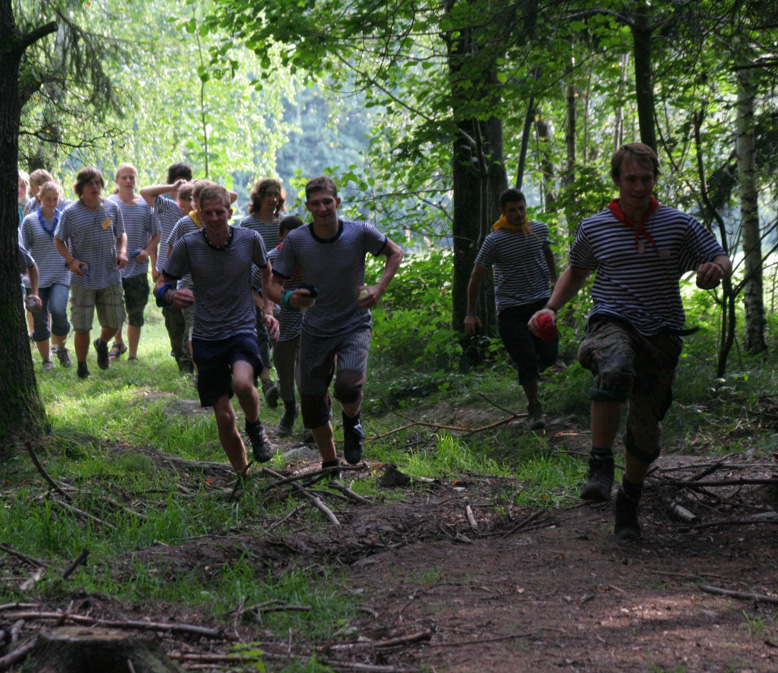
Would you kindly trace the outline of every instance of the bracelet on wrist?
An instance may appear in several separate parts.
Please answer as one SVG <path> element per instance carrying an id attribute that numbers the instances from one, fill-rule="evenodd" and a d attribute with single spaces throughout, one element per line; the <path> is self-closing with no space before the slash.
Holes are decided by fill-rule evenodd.
<path id="1" fill-rule="evenodd" d="M 552 311 L 556 314 L 558 311 L 559 310 L 549 305 L 545 305 L 543 308 L 543 309 L 547 309 Z"/>

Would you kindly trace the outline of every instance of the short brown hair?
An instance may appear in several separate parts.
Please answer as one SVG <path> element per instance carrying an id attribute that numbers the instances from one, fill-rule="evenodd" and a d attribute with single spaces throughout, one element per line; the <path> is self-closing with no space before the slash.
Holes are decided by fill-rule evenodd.
<path id="1" fill-rule="evenodd" d="M 280 181 L 271 178 L 267 178 L 258 181 L 251 190 L 250 195 L 251 202 L 249 208 L 249 213 L 258 213 L 261 208 L 261 203 L 269 187 L 274 186 L 279 188 L 279 200 L 274 214 L 277 215 L 284 210 L 284 206 L 286 198 L 286 193 Z"/>
<path id="2" fill-rule="evenodd" d="M 619 180 L 621 166 L 625 157 L 630 156 L 635 162 L 644 166 L 650 166 L 653 170 L 655 179 L 659 174 L 659 167 L 658 158 L 655 151 L 649 146 L 638 142 L 623 144 L 612 156 L 611 161 L 611 177 L 615 180 Z"/>
<path id="3" fill-rule="evenodd" d="M 310 194 L 319 191 L 326 191 L 336 198 L 337 198 L 338 194 L 337 186 L 333 180 L 326 176 L 321 176 L 311 180 L 307 183 L 305 188 L 306 200 L 309 198 Z"/>
<path id="4" fill-rule="evenodd" d="M 230 196 L 227 190 L 223 187 L 214 183 L 210 185 L 206 185 L 199 191 L 198 200 L 201 204 L 207 201 L 221 201 L 224 206 L 229 209 L 231 206 Z"/>
<path id="5" fill-rule="evenodd" d="M 303 225 L 303 220 L 298 216 L 294 215 L 290 215 L 281 219 L 279 223 L 279 235 L 297 228 Z"/>
<path id="6" fill-rule="evenodd" d="M 52 190 L 56 192 L 60 197 L 62 194 L 62 190 L 58 183 L 50 179 L 41 185 L 38 193 L 39 197 L 43 197 L 44 193 Z"/>
<path id="7" fill-rule="evenodd" d="M 47 182 L 55 180 L 47 170 L 41 168 L 35 170 L 30 174 L 28 183 L 32 192 L 33 190 L 33 196 L 37 196 L 37 190 L 39 191 L 41 185 Z"/>
<path id="8" fill-rule="evenodd" d="M 178 193 L 178 197 L 179 201 L 182 200 L 191 201 L 192 197 L 194 186 L 192 182 L 187 182 L 180 186 Z"/>
<path id="9" fill-rule="evenodd" d="M 93 167 L 86 167 L 81 169 L 77 175 L 75 184 L 73 186 L 74 191 L 78 197 L 82 197 L 84 186 L 98 177 L 102 187 L 105 188 L 105 182 L 101 172 L 97 169 Z"/>
<path id="10" fill-rule="evenodd" d="M 202 191 L 207 188 L 219 186 L 216 183 L 208 179 L 200 179 L 193 182 L 192 185 L 193 186 L 192 193 L 193 198 L 199 201 Z"/>

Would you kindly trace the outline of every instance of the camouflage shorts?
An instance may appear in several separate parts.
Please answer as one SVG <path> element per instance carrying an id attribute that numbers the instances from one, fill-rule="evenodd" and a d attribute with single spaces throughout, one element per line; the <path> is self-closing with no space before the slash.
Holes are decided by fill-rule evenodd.
<path id="1" fill-rule="evenodd" d="M 144 326 L 144 311 L 148 302 L 149 294 L 149 284 L 147 274 L 142 274 L 128 278 L 123 278 L 122 281 L 128 324 L 133 326 L 140 327 Z"/>
<path id="2" fill-rule="evenodd" d="M 646 464 L 658 458 L 662 421 L 672 402 L 672 386 L 683 343 L 678 336 L 664 333 L 650 336 L 643 335 L 623 321 L 600 319 L 592 324 L 579 349 L 579 362 L 594 375 L 590 396 L 593 401 L 628 401 L 627 430 L 624 441 L 628 452 Z"/>

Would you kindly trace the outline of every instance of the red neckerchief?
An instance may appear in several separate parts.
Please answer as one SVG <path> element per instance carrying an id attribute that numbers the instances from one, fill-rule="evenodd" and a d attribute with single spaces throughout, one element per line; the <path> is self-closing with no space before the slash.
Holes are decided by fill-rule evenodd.
<path id="1" fill-rule="evenodd" d="M 621 210 L 618 199 L 613 199 L 608 207 L 612 213 L 619 221 L 623 222 L 634 229 L 635 233 L 635 249 L 639 249 L 638 241 L 641 234 L 648 240 L 658 253 L 658 248 L 652 237 L 645 228 L 645 223 L 660 205 L 656 198 L 652 196 L 649 209 L 642 221 L 637 224 Z"/>

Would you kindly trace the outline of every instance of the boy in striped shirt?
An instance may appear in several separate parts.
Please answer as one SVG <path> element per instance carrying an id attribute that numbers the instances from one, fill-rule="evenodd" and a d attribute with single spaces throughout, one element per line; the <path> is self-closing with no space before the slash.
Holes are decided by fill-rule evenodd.
<path id="1" fill-rule="evenodd" d="M 672 402 L 672 384 L 681 349 L 685 317 L 678 284 L 682 274 L 696 270 L 698 288 L 712 289 L 731 273 L 732 264 L 715 238 L 692 217 L 660 203 L 651 195 L 659 174 L 658 159 L 653 149 L 641 143 L 628 143 L 615 152 L 611 160 L 611 177 L 620 194 L 605 210 L 581 222 L 570 254 L 570 264 L 559 280 L 547 305 L 530 319 L 530 329 L 536 334 L 542 314 L 556 320 L 557 311 L 578 292 L 592 271 L 597 271 L 592 290 L 593 306 L 588 320 L 587 333 L 577 353 L 581 364 L 592 372 L 594 379 L 590 394 L 592 447 L 589 462 L 589 480 L 580 494 L 585 501 L 609 501 L 614 477 L 613 445 L 620 426 L 622 403 L 628 402 L 627 425 L 623 438 L 625 447 L 625 473 L 615 501 L 615 534 L 619 539 L 632 540 L 641 537 L 637 513 L 644 480 L 651 463 L 660 455 L 661 423 Z"/>
<path id="2" fill-rule="evenodd" d="M 551 289 L 557 280 L 556 263 L 550 246 L 548 226 L 543 223 L 527 220 L 525 195 L 517 189 L 508 189 L 499 196 L 501 218 L 492 227 L 493 231 L 486 237 L 476 258 L 467 291 L 467 310 L 464 326 L 468 335 L 475 335 L 483 325 L 477 315 L 477 305 L 483 279 L 488 269 L 494 266 L 495 301 L 497 306 L 499 334 L 510 356 L 518 368 L 519 380 L 528 401 L 528 427 L 532 430 L 542 429 L 545 425 L 538 396 L 539 373 L 554 363 L 558 353 L 558 337 L 544 340 L 530 333 L 527 323 L 530 317 L 547 303 Z"/>

